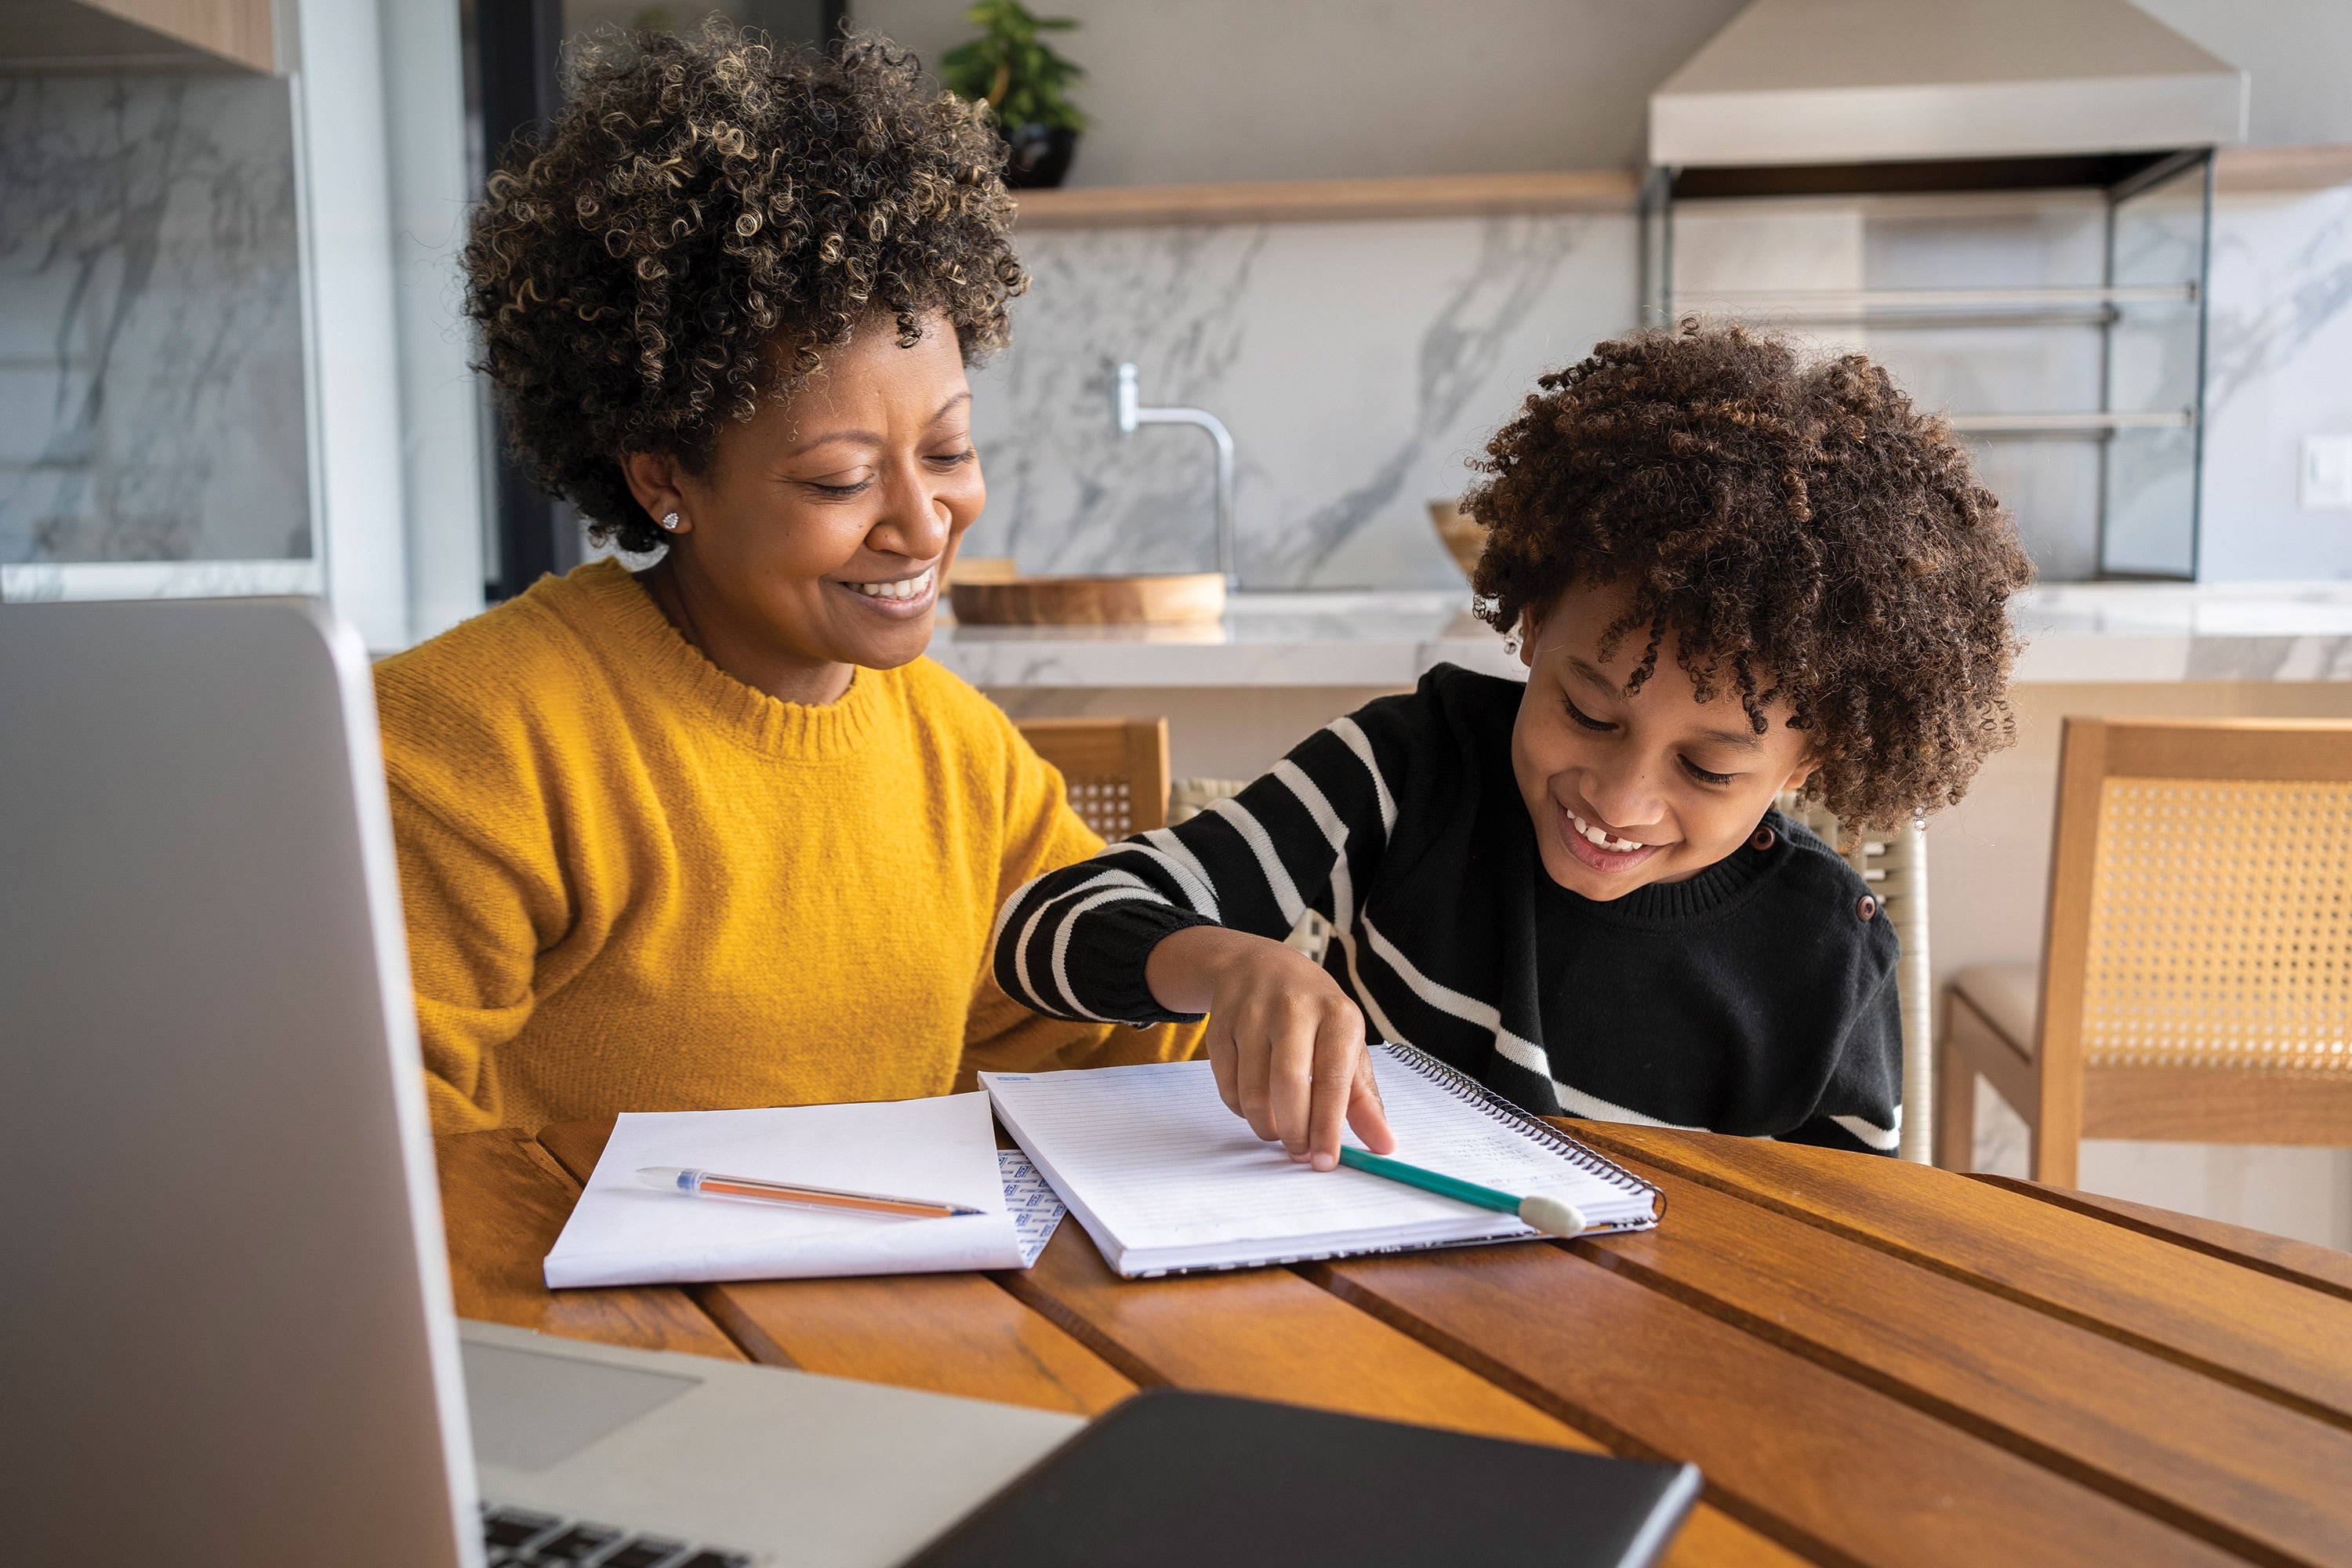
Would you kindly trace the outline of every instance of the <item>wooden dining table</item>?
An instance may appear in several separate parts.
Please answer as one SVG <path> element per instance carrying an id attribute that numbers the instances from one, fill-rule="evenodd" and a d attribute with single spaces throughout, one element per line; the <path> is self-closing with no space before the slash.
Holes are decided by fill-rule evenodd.
<path id="1" fill-rule="evenodd" d="M 548 1291 L 540 1268 L 611 1130 L 608 1122 L 447 1136 L 436 1145 L 458 1313 L 609 1343 L 685 1352 L 1093 1415 L 1148 1384 L 1216 1391 L 1570 1448 L 1696 1463 L 1706 1491 L 1665 1560 L 1680 1568 L 1759 1564 L 2352 1564 L 2352 1255 L 2072 1190 L 1769 1142 L 1578 1121 L 1561 1125 L 1664 1191 L 1664 1222 L 1644 1232 L 1139 1280 L 1118 1279 L 1075 1221 L 1066 1221 L 1030 1270 Z"/>

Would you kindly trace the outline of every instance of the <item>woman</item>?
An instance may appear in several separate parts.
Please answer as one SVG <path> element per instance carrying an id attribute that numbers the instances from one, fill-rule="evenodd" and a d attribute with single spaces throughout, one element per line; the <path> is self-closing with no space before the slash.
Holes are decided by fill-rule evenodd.
<path id="1" fill-rule="evenodd" d="M 1006 1001 L 986 973 L 992 913 L 1017 886 L 1101 847 L 1064 803 L 1059 780 L 980 693 L 924 658 L 942 574 L 984 500 L 964 366 L 1006 340 L 1005 301 L 1026 285 L 1010 249 L 1000 142 L 966 105 L 922 90 L 913 59 L 871 39 L 807 60 L 716 29 L 696 42 L 652 34 L 575 61 L 567 106 L 536 153 L 494 178 L 467 251 L 470 306 L 516 441 L 545 487 L 572 500 L 599 539 L 660 560 L 637 574 L 608 559 L 555 579 L 380 667 L 379 695 L 431 1105 L 439 1131 L 662 1110 L 901 1098 L 946 1092 L 973 1068 L 1159 1059 L 1188 1053 L 1198 1032 L 1045 1021 Z"/>

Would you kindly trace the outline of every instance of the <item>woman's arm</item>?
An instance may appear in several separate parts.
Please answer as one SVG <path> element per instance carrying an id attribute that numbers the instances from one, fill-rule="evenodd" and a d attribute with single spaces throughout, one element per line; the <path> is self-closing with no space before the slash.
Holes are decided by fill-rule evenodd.
<path id="1" fill-rule="evenodd" d="M 505 1107 L 494 1060 L 495 1048 L 519 1035 L 535 1009 L 534 975 L 544 902 L 561 893 L 521 874 L 473 834 L 453 826 L 397 787 L 390 795 L 413 983 L 432 1125 L 438 1135 L 504 1125 Z"/>

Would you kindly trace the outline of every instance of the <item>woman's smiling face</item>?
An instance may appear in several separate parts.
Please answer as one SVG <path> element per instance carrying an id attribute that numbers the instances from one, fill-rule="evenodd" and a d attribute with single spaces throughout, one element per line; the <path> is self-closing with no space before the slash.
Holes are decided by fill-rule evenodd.
<path id="1" fill-rule="evenodd" d="M 826 352 L 824 369 L 792 395 L 722 432 L 702 473 L 655 454 L 633 454 L 624 462 L 634 494 L 656 521 L 674 511 L 680 524 L 651 584 L 665 611 L 712 661 L 747 683 L 792 700 L 828 701 L 846 689 L 852 666 L 889 669 L 919 657 L 929 641 L 940 582 L 961 535 L 981 512 L 986 493 L 970 432 L 970 393 L 953 327 L 934 315 L 916 345 L 902 348 L 887 317 L 865 322 L 846 346 Z"/>
<path id="2" fill-rule="evenodd" d="M 1785 705 L 1767 705 L 1767 731 L 1759 736 L 1725 680 L 1712 701 L 1699 703 L 1670 630 L 1649 679 L 1633 697 L 1624 688 L 1647 643 L 1642 628 L 1622 636 L 1609 659 L 1601 658 L 1601 637 L 1630 603 L 1630 589 L 1620 584 L 1571 584 L 1538 625 L 1525 628 L 1520 656 L 1530 672 L 1513 732 L 1513 766 L 1547 872 L 1559 886 L 1595 900 L 1613 900 L 1643 885 L 1684 880 L 1729 855 L 1748 839 L 1779 792 L 1802 784 L 1813 769 L 1805 736 L 1788 728 Z"/>

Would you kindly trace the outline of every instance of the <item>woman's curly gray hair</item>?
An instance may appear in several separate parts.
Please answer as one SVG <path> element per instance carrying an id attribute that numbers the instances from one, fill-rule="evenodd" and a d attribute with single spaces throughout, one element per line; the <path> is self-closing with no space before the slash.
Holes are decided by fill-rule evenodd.
<path id="1" fill-rule="evenodd" d="M 567 102 L 541 142 L 518 144 L 490 182 L 465 251 L 468 311 L 481 331 L 480 367 L 496 382 L 511 437 L 542 487 L 569 498 L 592 521 L 592 533 L 637 552 L 657 548 L 664 537 L 627 490 L 619 459 L 629 451 L 666 452 L 699 472 L 721 427 L 804 383 L 860 322 L 887 314 L 904 345 L 919 341 L 923 315 L 936 310 L 953 326 L 968 363 L 1006 342 L 1006 302 L 1027 286 L 1009 240 L 1013 209 L 1001 179 L 1005 149 L 978 107 L 924 88 L 916 58 L 878 37 L 851 37 L 824 55 L 776 47 L 716 21 L 697 39 L 648 32 L 582 45 L 567 61 Z"/>

